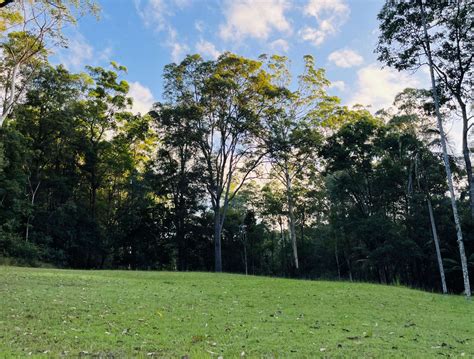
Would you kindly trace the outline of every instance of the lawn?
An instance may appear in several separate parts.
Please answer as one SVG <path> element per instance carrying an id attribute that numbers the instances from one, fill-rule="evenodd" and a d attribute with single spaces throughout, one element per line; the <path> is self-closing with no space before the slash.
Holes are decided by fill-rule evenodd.
<path id="1" fill-rule="evenodd" d="M 434 357 L 440 355 L 474 358 L 474 302 L 468 302 L 460 296 L 444 296 L 400 287 L 340 282 L 290 280 L 225 274 L 121 271 L 85 271 L 0 267 L 0 357 L 37 356 L 42 357 L 178 357 L 201 358 L 222 356 L 226 358 L 242 357 L 296 357 Z"/>

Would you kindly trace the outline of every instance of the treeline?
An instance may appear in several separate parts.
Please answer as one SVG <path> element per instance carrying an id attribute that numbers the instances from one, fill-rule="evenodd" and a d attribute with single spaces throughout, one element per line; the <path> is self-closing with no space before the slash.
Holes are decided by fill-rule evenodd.
<path id="1" fill-rule="evenodd" d="M 284 58 L 255 61 L 228 54 L 215 61 L 205 61 L 196 55 L 165 68 L 167 102 L 157 104 L 147 115 L 134 115 L 129 110 L 128 85 L 116 74 L 124 69 L 88 68 L 88 74 L 71 74 L 62 67 L 43 66 L 30 84 L 24 100 L 17 106 L 1 131 L 2 147 L 0 181 L 1 250 L 3 256 L 14 257 L 31 264 L 38 261 L 71 268 L 106 268 L 212 270 L 220 264 L 214 260 L 221 255 L 223 271 L 285 276 L 340 278 L 388 283 L 398 282 L 425 288 L 438 288 L 440 284 L 427 201 L 431 201 L 448 282 L 451 290 L 460 290 L 462 285 L 455 236 L 441 159 L 437 153 L 430 96 L 423 90 L 408 89 L 398 96 L 391 114 L 384 112 L 375 117 L 363 109 L 348 109 L 339 105 L 337 99 L 326 94 L 327 81 L 310 57 L 296 92 L 276 84 L 288 81 Z M 459 202 L 463 209 L 465 229 L 471 226 L 468 204 L 463 195 Z M 458 170 L 459 188 L 463 187 L 463 172 Z M 472 240 L 468 238 L 467 253 L 473 253 Z M 221 254 L 215 250 L 219 238 Z"/>
<path id="2" fill-rule="evenodd" d="M 432 93 L 419 89 L 406 89 L 395 98 L 393 107 L 372 114 L 362 106 L 348 108 L 326 92 L 330 84 L 311 56 L 305 56 L 303 73 L 293 77 L 287 57 L 262 55 L 257 61 L 226 52 L 216 60 L 206 61 L 198 55 L 188 56 L 180 63 L 165 66 L 163 99 L 145 114 L 132 114 L 127 82 L 122 79 L 126 68 L 113 62 L 109 68 L 87 67 L 85 73 L 73 74 L 61 66 L 51 66 L 41 48 L 18 66 L 14 52 L 22 50 L 31 34 L 10 33 L 2 44 L 3 115 L 5 119 L 0 129 L 0 256 L 16 263 L 34 265 L 45 263 L 68 268 L 113 268 L 223 271 L 267 275 L 399 283 L 432 290 L 442 290 L 441 272 L 451 292 L 462 292 L 463 280 L 455 227 L 439 143 Z M 457 200 L 470 272 L 474 266 L 473 213 L 470 201 L 471 176 L 467 165 L 450 156 L 458 196 Z M 442 88 L 441 112 L 447 117 L 457 108 L 448 90 Z"/>

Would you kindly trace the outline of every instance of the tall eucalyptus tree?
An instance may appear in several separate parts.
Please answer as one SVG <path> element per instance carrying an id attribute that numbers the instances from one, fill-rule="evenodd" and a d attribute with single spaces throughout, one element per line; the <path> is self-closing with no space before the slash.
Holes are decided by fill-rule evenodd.
<path id="1" fill-rule="evenodd" d="M 472 3 L 463 1 L 441 2 L 428 2 L 424 4 L 422 0 L 417 0 L 416 5 L 403 1 L 387 1 L 378 17 L 381 22 L 380 27 L 381 32 L 377 49 L 381 61 L 400 70 L 415 68 L 427 63 L 429 68 L 432 92 L 440 137 L 454 220 L 455 224 L 466 297 L 471 297 L 467 260 L 465 252 L 460 218 L 459 217 L 447 148 L 446 137 L 443 126 L 443 120 L 440 109 L 440 95 L 437 80 L 448 88 L 455 87 L 455 97 L 462 110 L 463 106 L 459 101 L 463 96 L 467 84 L 465 77 L 471 70 L 473 56 L 472 27 Z M 468 149 L 467 148 L 466 167 L 470 187 L 471 209 L 474 217 L 474 187 Z M 453 23 L 445 21 L 444 16 L 446 11 L 454 16 Z M 463 143 L 468 140 L 463 135 Z"/>

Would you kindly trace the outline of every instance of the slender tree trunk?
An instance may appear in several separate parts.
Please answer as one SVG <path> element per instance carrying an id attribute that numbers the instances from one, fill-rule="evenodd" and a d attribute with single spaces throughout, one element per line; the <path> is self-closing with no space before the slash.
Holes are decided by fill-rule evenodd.
<path id="1" fill-rule="evenodd" d="M 443 293 L 446 294 L 448 293 L 446 282 L 444 268 L 441 254 L 440 247 L 437 230 L 431 201 L 429 197 L 427 197 L 427 202 L 430 220 L 432 230 L 433 240 L 434 240 L 437 257 L 438 265 L 440 273 L 441 280 Z"/>
<path id="2" fill-rule="evenodd" d="M 31 199 L 30 203 L 32 208 L 33 209 L 35 202 L 36 195 L 40 186 L 41 182 L 40 180 L 37 185 L 33 190 L 33 188 L 30 179 L 28 179 L 29 184 L 31 193 Z M 28 242 L 29 240 L 30 230 L 30 224 L 32 217 L 33 216 L 29 215 L 27 217 L 26 230 L 25 237 L 25 241 Z"/>
<path id="3" fill-rule="evenodd" d="M 467 113 L 466 106 L 461 99 L 458 99 L 458 102 L 461 108 L 463 123 L 463 132 L 462 145 L 463 153 L 468 181 L 469 195 L 471 215 L 472 220 L 474 221 L 474 181 L 473 176 L 472 165 L 470 157 L 470 153 L 468 139 L 469 126 Z"/>
<path id="4" fill-rule="evenodd" d="M 222 231 L 221 222 L 221 217 L 220 208 L 217 206 L 214 210 L 214 235 L 215 257 L 215 272 L 222 272 L 222 263 L 221 242 L 221 235 Z"/>
<path id="5" fill-rule="evenodd" d="M 349 276 L 350 282 L 353 282 L 353 278 L 351 264 L 349 258 L 346 256 L 345 255 L 346 259 L 346 263 L 348 267 Z"/>
<path id="6" fill-rule="evenodd" d="M 425 40 L 426 52 L 428 59 L 431 80 L 433 99 L 434 99 L 436 116 L 437 116 L 438 128 L 440 133 L 443 157 L 447 178 L 452 208 L 456 228 L 458 248 L 459 248 L 461 264 L 463 275 L 465 294 L 467 298 L 471 298 L 471 293 L 466 255 L 464 247 L 462 231 L 457 206 L 454 189 L 451 170 L 448 156 L 445 132 L 444 131 L 442 119 L 439 106 L 439 100 L 436 88 L 436 83 L 433 66 L 433 63 L 430 44 L 423 5 L 421 0 L 418 0 L 422 16 L 423 28 Z"/>
<path id="7" fill-rule="evenodd" d="M 186 200 L 184 192 L 187 187 L 186 178 L 188 174 L 186 171 L 186 166 L 188 159 L 187 146 L 185 145 L 180 147 L 179 152 L 179 159 L 180 167 L 178 180 L 176 186 L 174 201 L 175 205 L 175 218 L 174 218 L 176 230 L 176 238 L 178 249 L 178 270 L 185 271 L 188 269 L 188 253 L 186 237 L 186 220 L 188 213 Z"/>
<path id="8" fill-rule="evenodd" d="M 380 267 L 380 265 L 378 268 L 379 282 L 383 284 L 387 284 L 387 280 L 385 271 L 384 267 Z"/>
<path id="9" fill-rule="evenodd" d="M 178 249 L 178 270 L 183 271 L 187 270 L 187 257 L 186 241 L 184 229 L 184 219 L 181 214 L 178 213 L 177 217 L 175 221 L 176 231 L 176 238 Z"/>
<path id="10" fill-rule="evenodd" d="M 291 243 L 292 245 L 294 264 L 297 271 L 299 269 L 299 265 L 297 249 L 296 236 L 295 222 L 294 213 L 294 209 L 292 189 L 292 184 L 291 179 L 288 173 L 286 173 L 286 187 L 288 207 L 288 215 L 290 235 Z"/>
<path id="11" fill-rule="evenodd" d="M 247 251 L 246 245 L 244 242 L 244 258 L 245 270 L 245 274 L 248 275 L 248 268 Z"/>
<path id="12" fill-rule="evenodd" d="M 339 281 L 341 279 L 341 275 L 339 259 L 338 253 L 337 236 L 335 239 L 335 258 L 337 267 L 338 277 Z"/>
<path id="13" fill-rule="evenodd" d="M 275 263 L 274 259 L 275 245 L 275 237 L 274 233 L 269 234 L 271 235 L 272 244 L 271 249 L 271 270 L 272 274 L 275 274 Z"/>
<path id="14" fill-rule="evenodd" d="M 286 275 L 286 254 L 285 256 L 286 248 L 284 233 L 283 226 L 283 221 L 281 216 L 279 216 L 278 219 L 278 221 L 280 229 L 280 236 L 281 248 L 280 253 L 281 263 L 281 267 L 285 272 Z"/>
<path id="15" fill-rule="evenodd" d="M 247 249 L 247 237 L 246 230 L 244 225 L 241 225 L 240 228 L 240 239 L 242 243 L 243 246 L 244 254 L 243 258 L 244 260 L 245 274 L 248 275 L 248 268 Z"/>

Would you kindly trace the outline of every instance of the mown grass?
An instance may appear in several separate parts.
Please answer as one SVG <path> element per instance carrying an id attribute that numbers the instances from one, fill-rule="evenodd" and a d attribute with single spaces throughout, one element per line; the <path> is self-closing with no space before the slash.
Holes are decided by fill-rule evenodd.
<path id="1" fill-rule="evenodd" d="M 184 357 L 194 358 L 209 357 L 325 357 L 434 357 L 440 355 L 474 357 L 474 304 L 459 296 L 445 296 L 399 287 L 339 282 L 303 281 L 223 274 L 159 272 L 109 271 L 83 271 L 0 267 L 0 357 L 38 356 L 51 357 Z"/>

